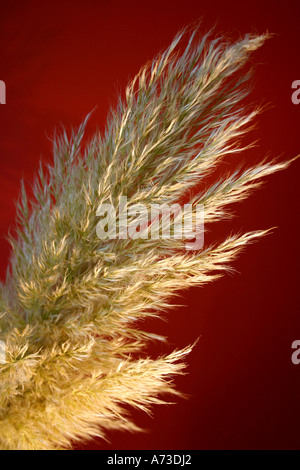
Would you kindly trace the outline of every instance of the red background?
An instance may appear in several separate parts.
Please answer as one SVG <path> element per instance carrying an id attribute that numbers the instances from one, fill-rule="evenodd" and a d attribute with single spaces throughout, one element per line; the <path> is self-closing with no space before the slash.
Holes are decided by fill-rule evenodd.
<path id="1" fill-rule="evenodd" d="M 300 6 L 298 1 L 202 1 L 154 0 L 150 2 L 132 1 L 82 1 L 54 0 L 47 2 L 29 1 L 2 2 L 0 16 L 0 79 L 7 83 L 7 104 L 0 107 L 0 196 L 1 274 L 4 278 L 10 248 L 4 237 L 13 222 L 21 178 L 31 182 L 40 158 L 51 161 L 51 137 L 56 125 L 77 126 L 85 115 L 97 105 L 88 127 L 90 135 L 96 127 L 104 128 L 107 111 L 115 102 L 118 94 L 144 63 L 168 45 L 179 28 L 201 18 L 204 32 L 216 24 L 216 32 L 235 40 L 243 33 L 269 31 L 277 34 L 253 57 L 257 67 L 251 101 L 273 103 L 259 118 L 257 128 L 252 134 L 253 139 L 259 139 L 259 147 L 243 154 L 243 161 L 258 160 L 266 155 L 290 157 L 300 152 L 299 131 L 300 107 L 291 103 L 291 83 L 300 78 L 299 62 L 300 48 L 299 30 Z M 203 288 L 196 288 L 184 293 L 181 303 L 186 306 L 172 311 L 166 316 L 167 322 L 152 321 L 148 328 L 168 335 L 170 346 L 156 346 L 156 352 L 165 353 L 175 347 L 183 347 L 202 336 L 189 358 L 188 375 L 176 379 L 177 388 L 191 396 L 188 400 L 178 399 L 177 404 L 153 408 L 153 417 L 133 411 L 136 421 L 148 430 L 144 434 L 109 433 L 110 443 L 95 440 L 84 448 L 133 449 L 195 449 L 300 448 L 300 409 L 299 405 L 300 367 L 291 363 L 291 342 L 300 338 L 299 323 L 299 229 L 298 210 L 300 161 L 287 170 L 269 178 L 265 185 L 248 200 L 234 207 L 237 217 L 223 226 L 211 225 L 212 235 L 216 238 L 231 230 L 249 230 L 279 226 L 273 234 L 248 248 L 234 263 L 237 272 Z"/>

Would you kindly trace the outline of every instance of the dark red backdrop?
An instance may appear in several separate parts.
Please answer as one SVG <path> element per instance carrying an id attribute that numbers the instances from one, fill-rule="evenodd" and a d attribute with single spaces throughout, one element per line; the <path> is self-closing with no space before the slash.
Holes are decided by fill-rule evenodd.
<path id="1" fill-rule="evenodd" d="M 17 198 L 21 177 L 31 181 L 41 155 L 46 160 L 51 159 L 51 144 L 48 138 L 60 121 L 67 126 L 77 125 L 94 106 L 98 105 L 89 124 L 90 134 L 98 126 L 103 129 L 108 108 L 115 103 L 118 93 L 145 62 L 168 44 L 179 28 L 202 17 L 204 31 L 216 24 L 216 30 L 236 40 L 240 33 L 269 31 L 278 34 L 254 56 L 258 65 L 251 99 L 274 104 L 258 119 L 258 127 L 252 137 L 260 139 L 259 148 L 244 155 L 244 159 L 257 159 L 266 155 L 291 157 L 300 151 L 299 127 L 300 107 L 291 103 L 291 83 L 300 78 L 300 43 L 299 34 L 300 6 L 298 1 L 205 1 L 154 0 L 150 2 L 132 1 L 84 1 L 52 0 L 47 2 L 33 1 L 14 1 L 1 5 L 0 28 L 0 79 L 7 83 L 7 104 L 0 106 L 0 192 L 1 274 L 3 279 L 10 249 L 4 238 L 15 217 L 14 202 Z M 273 235 L 250 247 L 234 264 L 238 272 L 202 289 L 195 288 L 184 294 L 182 302 L 186 306 L 169 313 L 167 322 L 152 322 L 150 328 L 168 335 L 171 346 L 157 347 L 157 352 L 165 353 L 175 346 L 182 347 L 202 336 L 189 359 L 188 375 L 175 380 L 179 389 L 191 396 L 187 401 L 179 399 L 176 405 L 153 408 L 153 418 L 135 411 L 136 422 L 148 429 L 148 433 L 135 435 L 118 432 L 109 435 L 110 443 L 94 441 L 89 448 L 132 449 L 300 448 L 300 367 L 291 363 L 291 342 L 300 338 L 299 321 L 299 231 L 298 210 L 300 161 L 287 170 L 269 178 L 268 182 L 246 202 L 234 207 L 239 216 L 226 225 L 227 230 L 251 229 L 279 226 Z M 218 236 L 225 230 L 214 225 L 212 234 Z"/>

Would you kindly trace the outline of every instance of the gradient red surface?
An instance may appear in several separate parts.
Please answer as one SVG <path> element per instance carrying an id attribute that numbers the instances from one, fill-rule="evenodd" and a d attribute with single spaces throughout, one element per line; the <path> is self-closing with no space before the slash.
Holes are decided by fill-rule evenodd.
<path id="1" fill-rule="evenodd" d="M 223 33 L 232 40 L 247 32 L 271 32 L 276 34 L 252 59 L 257 65 L 251 101 L 273 104 L 258 118 L 258 124 L 251 137 L 259 140 L 258 147 L 242 154 L 243 161 L 258 160 L 266 155 L 290 157 L 300 152 L 299 126 L 300 122 L 300 107 L 291 103 L 291 83 L 300 78 L 300 40 L 299 35 L 300 5 L 298 1 L 200 1 L 157 0 L 149 1 L 45 1 L 15 1 L 1 5 L 0 58 L 0 79 L 5 81 L 7 88 L 7 104 L 0 107 L 0 191 L 1 275 L 4 279 L 10 249 L 4 237 L 14 222 L 15 205 L 22 177 L 31 182 L 41 156 L 45 162 L 51 160 L 51 138 L 55 127 L 62 123 L 68 127 L 78 125 L 83 117 L 97 105 L 88 127 L 90 135 L 97 126 L 103 130 L 108 109 L 115 103 L 118 94 L 144 63 L 169 44 L 176 32 L 182 27 L 201 18 L 204 31 L 216 26 L 216 34 Z M 136 422 L 148 431 L 141 434 L 112 433 L 108 435 L 110 442 L 94 441 L 80 448 L 125 449 L 300 449 L 300 408 L 299 403 L 300 367 L 291 363 L 291 342 L 300 338 L 299 303 L 299 228 L 298 211 L 300 161 L 286 170 L 269 178 L 265 185 L 245 202 L 234 207 L 237 217 L 225 224 L 210 226 L 210 237 L 219 238 L 229 231 L 278 227 L 272 235 L 249 247 L 234 263 L 237 273 L 226 276 L 213 284 L 183 292 L 181 303 L 186 306 L 171 311 L 165 316 L 166 322 L 150 321 L 148 327 L 168 336 L 170 345 L 153 347 L 153 353 L 165 353 L 176 347 L 183 347 L 201 337 L 189 358 L 188 375 L 176 379 L 177 388 L 189 395 L 189 399 L 178 399 L 176 404 L 154 408 L 152 417 L 133 411 Z"/>

